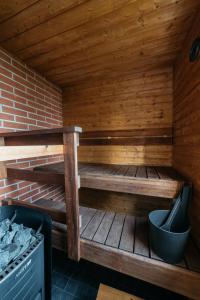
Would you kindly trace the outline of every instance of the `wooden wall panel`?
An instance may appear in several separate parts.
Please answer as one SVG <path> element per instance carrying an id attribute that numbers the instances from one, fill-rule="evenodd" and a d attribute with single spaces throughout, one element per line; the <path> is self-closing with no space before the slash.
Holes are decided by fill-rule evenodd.
<path id="1" fill-rule="evenodd" d="M 140 73 L 114 80 L 93 81 L 69 88 L 64 90 L 64 125 L 76 124 L 82 127 L 84 131 L 105 130 L 117 130 L 155 128 L 164 128 L 172 126 L 172 68 L 166 68 L 166 69 L 150 71 L 145 73 Z M 79 150 L 79 157 L 80 161 L 107 163 L 130 164 L 163 165 L 171 165 L 172 155 L 172 147 L 169 145 L 154 145 L 149 146 L 82 146 Z"/>
<path id="2" fill-rule="evenodd" d="M 198 13 L 197 17 L 185 43 L 183 48 L 183 52 L 176 64 L 175 68 L 174 83 L 174 142 L 173 163 L 174 167 L 180 171 L 193 182 L 194 188 L 194 195 L 191 208 L 191 218 L 193 234 L 200 247 L 200 60 L 192 63 L 189 62 L 189 54 L 190 48 L 194 39 L 200 36 L 200 13 Z"/>
<path id="3" fill-rule="evenodd" d="M 91 207 L 98 209 L 106 210 L 121 213 L 126 213 L 137 216 L 147 216 L 150 211 L 160 208 L 161 209 L 169 209 L 171 203 L 170 199 L 158 198 L 146 196 L 136 195 L 131 194 L 119 193 L 107 191 L 89 189 L 85 188 L 80 188 L 80 202 L 82 206 Z"/>

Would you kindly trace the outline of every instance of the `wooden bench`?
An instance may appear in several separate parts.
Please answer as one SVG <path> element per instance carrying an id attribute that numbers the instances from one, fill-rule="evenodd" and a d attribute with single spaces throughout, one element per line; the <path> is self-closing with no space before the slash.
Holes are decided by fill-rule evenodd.
<path id="1" fill-rule="evenodd" d="M 193 241 L 190 240 L 184 259 L 178 265 L 173 265 L 166 263 L 154 253 L 149 242 L 149 238 L 147 220 L 142 217 L 136 217 L 126 214 L 115 213 L 84 207 L 80 207 L 81 224 L 80 231 L 80 248 L 81 258 L 104 266 L 131 276 L 151 283 L 178 293 L 193 299 L 200 299 L 200 253 Z M 67 252 L 67 244 L 66 235 L 68 231 L 65 221 L 66 219 L 66 208 L 64 202 L 55 202 L 51 200 L 40 199 L 34 203 L 29 203 L 11 200 L 7 203 L 11 205 L 15 204 L 27 206 L 49 214 L 54 219 L 52 232 L 53 238 L 53 246 L 58 249 L 63 250 Z"/>
<path id="2" fill-rule="evenodd" d="M 184 178 L 172 168 L 166 167 L 135 166 L 131 165 L 109 165 L 103 164 L 79 163 L 78 167 L 80 178 L 80 186 L 88 188 L 112 191 L 135 194 L 159 197 L 168 198 L 175 198 L 180 191 L 184 183 Z M 61 181 L 62 174 L 64 183 L 64 162 L 59 163 L 46 165 L 34 168 L 32 176 L 29 170 L 30 175 L 28 179 L 32 181 L 36 179 L 31 177 L 36 176 L 41 182 L 47 183 L 49 176 L 53 177 L 55 181 Z M 9 170 L 9 176 L 14 179 L 16 172 L 18 175 L 23 174 L 24 170 Z M 25 172 L 24 178 L 27 178 L 27 172 Z M 23 179 L 22 175 L 19 178 Z"/>

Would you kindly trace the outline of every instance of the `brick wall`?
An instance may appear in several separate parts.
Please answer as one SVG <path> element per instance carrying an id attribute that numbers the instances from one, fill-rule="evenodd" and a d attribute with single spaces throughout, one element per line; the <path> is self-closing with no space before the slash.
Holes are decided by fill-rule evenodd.
<path id="1" fill-rule="evenodd" d="M 4 132 L 24 130 L 29 130 L 47 128 L 58 127 L 63 125 L 62 112 L 62 97 L 61 90 L 18 60 L 2 49 L 0 49 L 0 132 Z M 55 199 L 56 200 L 63 198 L 63 188 L 59 186 L 40 185 L 42 184 L 20 181 L 13 181 L 4 179 L 0 181 L 0 199 L 4 199 L 10 197 L 15 199 L 24 200 L 32 202 L 42 197 Z M 26 159 L 9 162 L 6 164 L 14 166 L 17 168 L 30 168 L 39 165 L 61 160 L 62 156 L 50 156 L 46 157 L 42 157 L 30 159 Z"/>

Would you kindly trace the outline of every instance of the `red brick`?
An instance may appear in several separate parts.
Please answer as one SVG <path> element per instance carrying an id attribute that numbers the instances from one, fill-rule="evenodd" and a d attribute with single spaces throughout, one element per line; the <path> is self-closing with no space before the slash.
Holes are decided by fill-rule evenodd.
<path id="1" fill-rule="evenodd" d="M 7 120 L 14 121 L 14 116 L 9 114 L 1 113 L 0 114 L 0 119 L 3 120 Z"/>
<path id="2" fill-rule="evenodd" d="M 48 127 L 48 123 L 46 122 L 37 121 L 37 126 L 44 127 Z"/>
<path id="3" fill-rule="evenodd" d="M 23 188 L 31 185 L 31 182 L 27 181 L 23 181 L 25 182 L 20 182 L 19 184 L 19 188 Z"/>
<path id="4" fill-rule="evenodd" d="M 18 197 L 20 194 L 24 194 L 28 192 L 30 189 L 30 187 L 27 187 L 20 190 L 17 190 L 7 194 L 7 197 L 14 198 Z"/>
<path id="5" fill-rule="evenodd" d="M 17 67 L 17 69 L 21 70 L 27 78 L 27 75 L 33 76 L 35 74 L 27 68 L 26 67 L 26 66 L 19 63 L 15 60 L 12 60 L 12 65 L 16 67 Z"/>
<path id="6" fill-rule="evenodd" d="M 34 107 L 34 108 L 38 109 L 45 110 L 45 106 L 42 105 L 37 103 L 36 101 L 28 101 L 28 103 L 27 104 Z"/>
<path id="7" fill-rule="evenodd" d="M 36 114 L 28 113 L 28 117 L 31 118 L 35 119 L 36 120 L 45 121 L 45 117 L 44 116 L 40 116 Z"/>
<path id="8" fill-rule="evenodd" d="M 0 74 L 2 74 L 6 76 L 11 78 L 12 77 L 12 73 L 6 69 L 0 66 Z"/>
<path id="9" fill-rule="evenodd" d="M 38 126 L 30 125 L 29 126 L 28 130 L 38 130 Z"/>
<path id="10" fill-rule="evenodd" d="M 51 114 L 47 113 L 46 109 L 44 110 L 37 109 L 37 114 L 48 117 L 52 118 L 51 117 L 53 116 Z"/>
<path id="11" fill-rule="evenodd" d="M 16 95 L 13 94 L 6 91 L 2 91 L 1 94 L 1 96 L 11 100 L 15 100 L 14 101 L 16 100 Z M 26 102 L 26 100 L 23 101 Z"/>
<path id="12" fill-rule="evenodd" d="M 4 128 L 0 128 L 0 133 L 4 133 L 13 132 L 13 130 L 11 129 Z"/>
<path id="13" fill-rule="evenodd" d="M 13 107 L 14 106 L 14 102 L 8 99 L 5 99 L 0 97 L 0 104 L 2 105 L 6 105 L 10 107 Z"/>
<path id="14" fill-rule="evenodd" d="M 27 93 L 23 91 L 17 90 L 16 88 L 15 93 L 15 94 L 26 99 L 33 100 L 34 98 L 34 97 Z"/>
<path id="15" fill-rule="evenodd" d="M 13 87 L 9 85 L 2 82 L 0 82 L 0 89 L 10 91 L 8 92 L 13 92 Z"/>
<path id="16" fill-rule="evenodd" d="M 17 95 L 14 95 L 14 99 L 15 101 L 20 103 L 25 104 L 27 103 L 27 100 Z"/>
<path id="17" fill-rule="evenodd" d="M 4 121 L 3 124 L 4 127 L 9 128 L 17 129 L 22 130 L 26 130 L 28 129 L 27 125 L 23 124 L 21 124 L 14 122 Z"/>
<path id="18" fill-rule="evenodd" d="M 34 78 L 36 77 L 31 76 L 27 76 L 27 80 L 28 80 L 36 86 L 41 87 L 39 88 L 44 88 L 45 87 L 43 83 L 42 83 L 36 79 Z"/>
<path id="19" fill-rule="evenodd" d="M 1 188 L 0 189 L 0 194 L 2 194 L 5 193 L 3 194 L 14 191 L 18 188 L 17 184 L 12 185 Z"/>
<path id="20" fill-rule="evenodd" d="M 9 64 L 11 62 L 11 58 L 5 53 L 1 50 L 0 51 L 0 58 L 8 62 Z"/>
<path id="21" fill-rule="evenodd" d="M 36 125 L 36 121 L 32 119 L 21 117 L 16 116 L 16 121 L 22 123 Z"/>
<path id="22" fill-rule="evenodd" d="M 28 81 L 23 79 L 23 78 L 18 77 L 20 76 L 15 75 L 14 74 L 13 79 L 24 86 L 28 87 L 32 89 L 35 89 L 35 86 Z"/>
<path id="23" fill-rule="evenodd" d="M 30 162 L 30 166 L 35 166 L 39 165 L 46 164 L 46 159 L 41 159 L 39 160 Z"/>
<path id="24" fill-rule="evenodd" d="M 2 110 L 3 112 L 11 114 L 20 116 L 27 117 L 27 112 L 25 111 L 19 110 L 11 107 L 7 107 L 3 106 Z"/>
<path id="25" fill-rule="evenodd" d="M 62 124 L 62 113 L 61 92 L 59 88 L 58 88 L 35 73 L 24 64 L 11 57 L 6 53 L 0 52 L 0 59 L 2 64 L 0 71 L 2 75 L 1 79 L 2 83 L 0 85 L 2 92 L 2 97 L 0 101 L 2 105 L 2 111 L 0 115 L 2 121 L 1 124 L 0 132 L 8 132 L 18 130 L 36 129 L 41 128 L 38 126 L 44 126 L 45 128 L 56 127 Z M 38 183 L 22 182 L 14 180 L 6 180 L 4 181 L 0 181 L 0 187 L 6 187 L 7 188 L 6 192 L 9 193 L 9 197 L 13 197 L 17 199 L 29 201 L 35 200 L 43 196 L 50 198 L 63 199 L 63 189 L 55 186 L 42 185 Z M 14 160 L 9 162 L 8 165 L 17 168 L 24 168 L 28 169 L 33 168 L 33 166 L 61 160 L 61 156 L 47 156 L 39 158 L 31 159 Z M 0 192 L 0 198 L 5 199 L 5 193 Z M 17 183 L 19 187 L 17 191 Z M 13 188 L 9 187 L 13 185 Z"/>
<path id="26" fill-rule="evenodd" d="M 48 97 L 49 95 L 50 97 L 50 92 L 49 92 L 46 90 L 39 87 L 36 87 L 36 91 L 43 95 Z"/>
<path id="27" fill-rule="evenodd" d="M 9 84 L 10 85 L 14 88 L 21 89 L 19 90 L 25 91 L 25 87 L 19 83 L 14 81 L 14 80 L 11 79 L 4 76 L 1 76 L 1 80 L 5 83 Z M 13 89 L 12 90 L 13 92 Z"/>
<path id="28" fill-rule="evenodd" d="M 33 108 L 26 105 L 24 105 L 20 103 L 15 103 L 15 107 L 19 109 L 21 109 L 28 112 L 35 113 L 36 111 L 37 110 Z"/>
<path id="29" fill-rule="evenodd" d="M 33 183 L 35 184 L 31 184 L 31 190 L 35 190 L 37 187 L 39 189 L 41 186 L 41 184 L 37 183 Z"/>
<path id="30" fill-rule="evenodd" d="M 27 92 L 33 96 L 37 97 L 38 98 L 44 99 L 44 96 L 37 92 L 28 88 L 27 91 Z"/>
<path id="31" fill-rule="evenodd" d="M 29 167 L 29 162 L 21 162 L 18 160 L 19 161 L 13 164 L 12 165 L 13 168 L 21 169 L 19 168 L 24 169 L 28 169 Z"/>
<path id="32" fill-rule="evenodd" d="M 22 77 L 26 78 L 26 75 L 18 69 L 15 67 L 4 61 L 0 59 L 1 65 L 5 68 L 13 73 L 14 73 Z"/>
<path id="33" fill-rule="evenodd" d="M 59 121 L 56 120 L 52 118 L 46 118 L 46 122 L 50 123 L 51 124 L 59 125 Z"/>

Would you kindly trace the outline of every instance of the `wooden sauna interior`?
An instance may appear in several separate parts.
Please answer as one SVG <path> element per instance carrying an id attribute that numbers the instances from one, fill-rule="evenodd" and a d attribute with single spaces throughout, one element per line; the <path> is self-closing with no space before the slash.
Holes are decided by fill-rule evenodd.
<path id="1" fill-rule="evenodd" d="M 190 63 L 189 54 L 193 41 L 200 36 L 200 0 L 98 0 L 42 1 L 31 0 L 27 1 L 12 1 L 8 3 L 0 0 L 0 46 L 10 52 L 61 88 L 63 92 L 63 126 L 80 126 L 86 132 L 92 133 L 93 143 L 80 143 L 78 150 L 78 159 L 80 163 L 126 166 L 128 171 L 129 166 L 152 168 L 163 167 L 176 170 L 185 180 L 193 184 L 193 197 L 190 209 L 190 218 L 192 226 L 192 237 L 197 247 L 200 247 L 200 59 Z M 154 209 L 168 208 L 172 198 L 139 193 L 135 194 L 112 189 L 92 188 L 84 183 L 79 191 L 79 199 L 83 214 L 90 208 L 91 217 L 95 210 L 101 210 L 119 215 L 123 213 L 137 218 L 145 216 Z M 194 277 L 191 294 L 182 286 L 169 288 L 194 299 L 200 298 L 200 292 L 197 287 L 200 282 L 200 277 Z M 94 248 L 98 256 L 102 252 L 106 256 L 105 249 Z M 174 281 L 177 274 L 172 271 L 168 274 Z M 86 255 L 86 245 L 83 251 L 88 260 L 90 255 L 89 249 Z M 99 260 L 102 265 L 110 265 L 105 259 Z M 159 279 L 155 279 L 156 284 L 166 287 Z M 152 264 L 158 274 L 163 270 Z M 143 279 L 152 282 L 148 276 Z M 134 136 L 133 141 L 129 139 L 130 135 Z M 188 274 L 184 272 L 185 282 Z M 129 273 L 128 271 L 122 268 L 122 272 Z"/>

